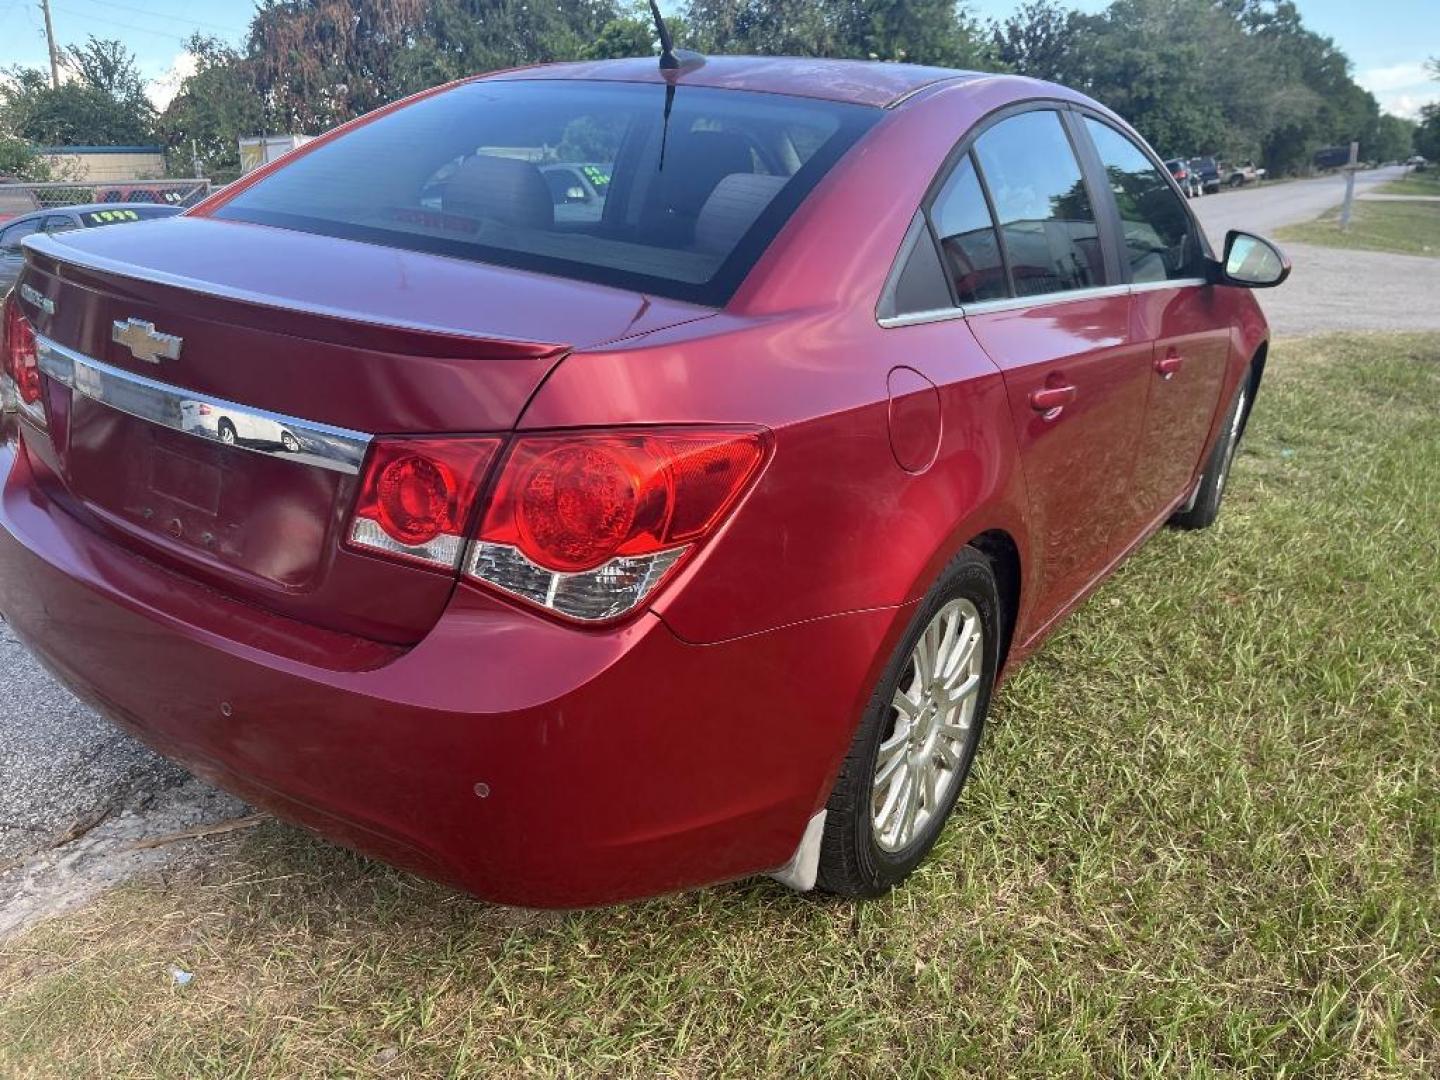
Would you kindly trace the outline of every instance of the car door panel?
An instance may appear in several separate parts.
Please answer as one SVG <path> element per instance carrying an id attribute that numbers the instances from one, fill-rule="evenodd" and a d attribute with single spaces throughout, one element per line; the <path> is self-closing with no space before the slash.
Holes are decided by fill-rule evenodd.
<path id="1" fill-rule="evenodd" d="M 1142 528 L 1170 512 L 1174 504 L 1187 494 L 1197 474 L 1220 399 L 1230 355 L 1229 333 L 1213 287 L 1192 284 L 1158 289 L 1142 288 L 1133 295 L 1138 333 L 1152 339 L 1154 372 L 1131 492 L 1133 516 Z"/>
<path id="2" fill-rule="evenodd" d="M 1117 511 L 1122 520 L 1111 545 L 1118 554 L 1169 514 L 1192 486 L 1220 398 L 1230 354 L 1229 325 L 1215 287 L 1206 283 L 1208 253 L 1202 233 L 1168 171 L 1130 136 L 1101 117 L 1087 115 L 1072 129 L 1084 146 L 1091 170 L 1104 175 L 1107 181 L 1097 186 L 1122 253 L 1125 274 L 1131 283 L 1135 339 L 1151 342 L 1151 376 L 1132 480 Z"/>
<path id="3" fill-rule="evenodd" d="M 977 340 L 1004 374 L 1027 490 L 1036 565 L 1032 619 L 1036 626 L 1044 625 L 1089 587 L 1109 563 L 1114 533 L 1124 522 L 1117 511 L 1123 506 L 1137 450 L 1151 367 L 1152 344 L 1133 335 L 1129 293 L 1122 289 L 1102 296 L 1067 298 L 1062 296 L 1022 309 L 969 316 L 967 320 Z M 1074 387 L 1070 401 L 1044 409 L 1048 399 L 1033 400 L 1038 392 Z"/>

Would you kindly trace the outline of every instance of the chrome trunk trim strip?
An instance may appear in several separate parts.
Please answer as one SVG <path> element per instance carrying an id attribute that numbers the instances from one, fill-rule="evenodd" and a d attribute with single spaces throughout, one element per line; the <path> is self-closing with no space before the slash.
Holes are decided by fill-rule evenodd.
<path id="1" fill-rule="evenodd" d="M 203 440 L 349 475 L 358 475 L 372 436 L 198 394 L 119 369 L 74 351 L 37 334 L 37 349 L 40 371 L 79 394 L 138 419 Z M 201 417 L 215 417 L 216 428 L 212 431 Z M 292 436 L 294 448 L 287 450 L 285 436 Z M 231 439 L 221 436 L 228 429 Z"/>

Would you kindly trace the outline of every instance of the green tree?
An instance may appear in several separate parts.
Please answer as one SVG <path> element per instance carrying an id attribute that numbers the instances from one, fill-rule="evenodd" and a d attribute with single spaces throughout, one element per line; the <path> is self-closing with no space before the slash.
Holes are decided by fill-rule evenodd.
<path id="1" fill-rule="evenodd" d="M 0 133 L 0 182 L 17 181 L 45 181 L 52 178 L 49 162 L 35 152 L 34 148 L 26 141 L 8 133 Z"/>
<path id="2" fill-rule="evenodd" d="M 256 90 L 252 66 L 244 56 L 218 39 L 197 34 L 187 40 L 186 49 L 195 59 L 195 72 L 184 79 L 157 125 L 166 146 L 172 175 L 191 175 L 198 168 L 200 175 L 227 182 L 240 174 L 238 139 L 277 130 L 266 113 L 264 97 Z"/>
<path id="3" fill-rule="evenodd" d="M 1417 124 L 1413 121 L 1385 113 L 1379 119 L 1374 137 L 1368 145 L 1362 147 L 1362 155 L 1368 159 L 1380 163 L 1405 159 L 1411 155 Z"/>
<path id="4" fill-rule="evenodd" d="M 1040 79 L 1063 83 L 1074 82 L 1080 69 L 1079 55 L 1088 47 L 1094 24 L 1074 10 L 1065 8 L 1052 0 L 1033 0 L 1022 5 L 1003 22 L 992 23 L 990 29 L 992 51 L 999 62 L 1021 74 Z"/>
<path id="5" fill-rule="evenodd" d="M 1413 151 L 1431 162 L 1440 161 L 1440 101 L 1435 101 L 1422 107 L 1419 125 L 1413 134 Z M 1433 78 L 1440 80 L 1440 58 L 1431 58 L 1427 65 Z"/>
<path id="6" fill-rule="evenodd" d="M 17 137 L 39 145 L 129 145 L 147 143 L 154 139 L 156 113 L 146 96 L 132 54 L 118 41 L 90 38 L 85 45 L 69 47 L 64 53 L 64 65 L 74 77 L 53 88 L 47 74 L 35 69 L 12 67 L 7 73 L 9 77 L 0 87 L 0 105 L 6 128 Z"/>
<path id="7" fill-rule="evenodd" d="M 951 0 L 858 0 L 843 7 L 838 29 L 841 54 L 865 58 L 966 68 L 994 67 L 993 52 L 989 41 L 964 7 Z"/>
<path id="8" fill-rule="evenodd" d="M 705 52 L 836 57 L 889 60 L 962 67 L 994 66 L 990 43 L 963 5 L 949 0 L 694 0 L 688 5 L 688 26 L 693 33 L 696 47 Z"/>
<path id="9" fill-rule="evenodd" d="M 759 55 L 788 55 L 833 56 L 857 54 L 843 48 L 840 31 L 842 5 L 818 0 L 693 0 L 687 7 L 689 25 L 694 35 L 694 47 L 706 53 L 743 53 Z"/>

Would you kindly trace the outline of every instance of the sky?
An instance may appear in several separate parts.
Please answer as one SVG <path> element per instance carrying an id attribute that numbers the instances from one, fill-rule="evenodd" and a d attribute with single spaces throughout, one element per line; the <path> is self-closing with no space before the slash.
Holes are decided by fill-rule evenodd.
<path id="1" fill-rule="evenodd" d="M 1422 65 L 1428 56 L 1440 56 L 1440 4 L 1433 0 L 1300 0 L 1297 4 L 1307 27 L 1333 38 L 1352 60 L 1357 81 L 1376 95 L 1384 110 L 1413 118 L 1423 103 L 1440 99 L 1440 82 L 1429 80 Z M 253 0 L 50 0 L 57 39 L 62 45 L 82 41 L 89 35 L 121 39 L 137 54 L 143 75 L 151 81 L 150 95 L 162 108 L 190 66 L 182 41 L 197 29 L 239 43 L 254 8 Z M 0 0 L 0 67 L 21 64 L 43 67 L 48 64 L 39 5 L 35 0 Z M 1004 18 L 1018 6 L 1019 0 L 967 0 L 972 11 L 983 19 Z M 1071 5 L 1094 11 L 1106 7 L 1106 0 L 1070 0 Z"/>

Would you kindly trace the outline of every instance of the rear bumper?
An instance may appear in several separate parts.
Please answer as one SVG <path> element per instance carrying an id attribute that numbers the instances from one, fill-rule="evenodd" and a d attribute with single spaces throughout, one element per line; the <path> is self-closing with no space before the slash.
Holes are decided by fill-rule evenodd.
<path id="1" fill-rule="evenodd" d="M 561 627 L 462 586 L 428 637 L 404 651 L 310 627 L 233 601 L 105 542 L 53 504 L 30 482 L 28 460 L 12 446 L 0 448 L 0 611 L 41 660 L 84 699 L 161 752 L 246 799 L 344 844 L 503 903 L 566 908 L 626 900 L 771 870 L 789 860 L 811 816 L 823 803 L 903 610 L 886 609 L 826 618 L 709 646 L 684 644 L 652 613 L 604 633 Z"/>

